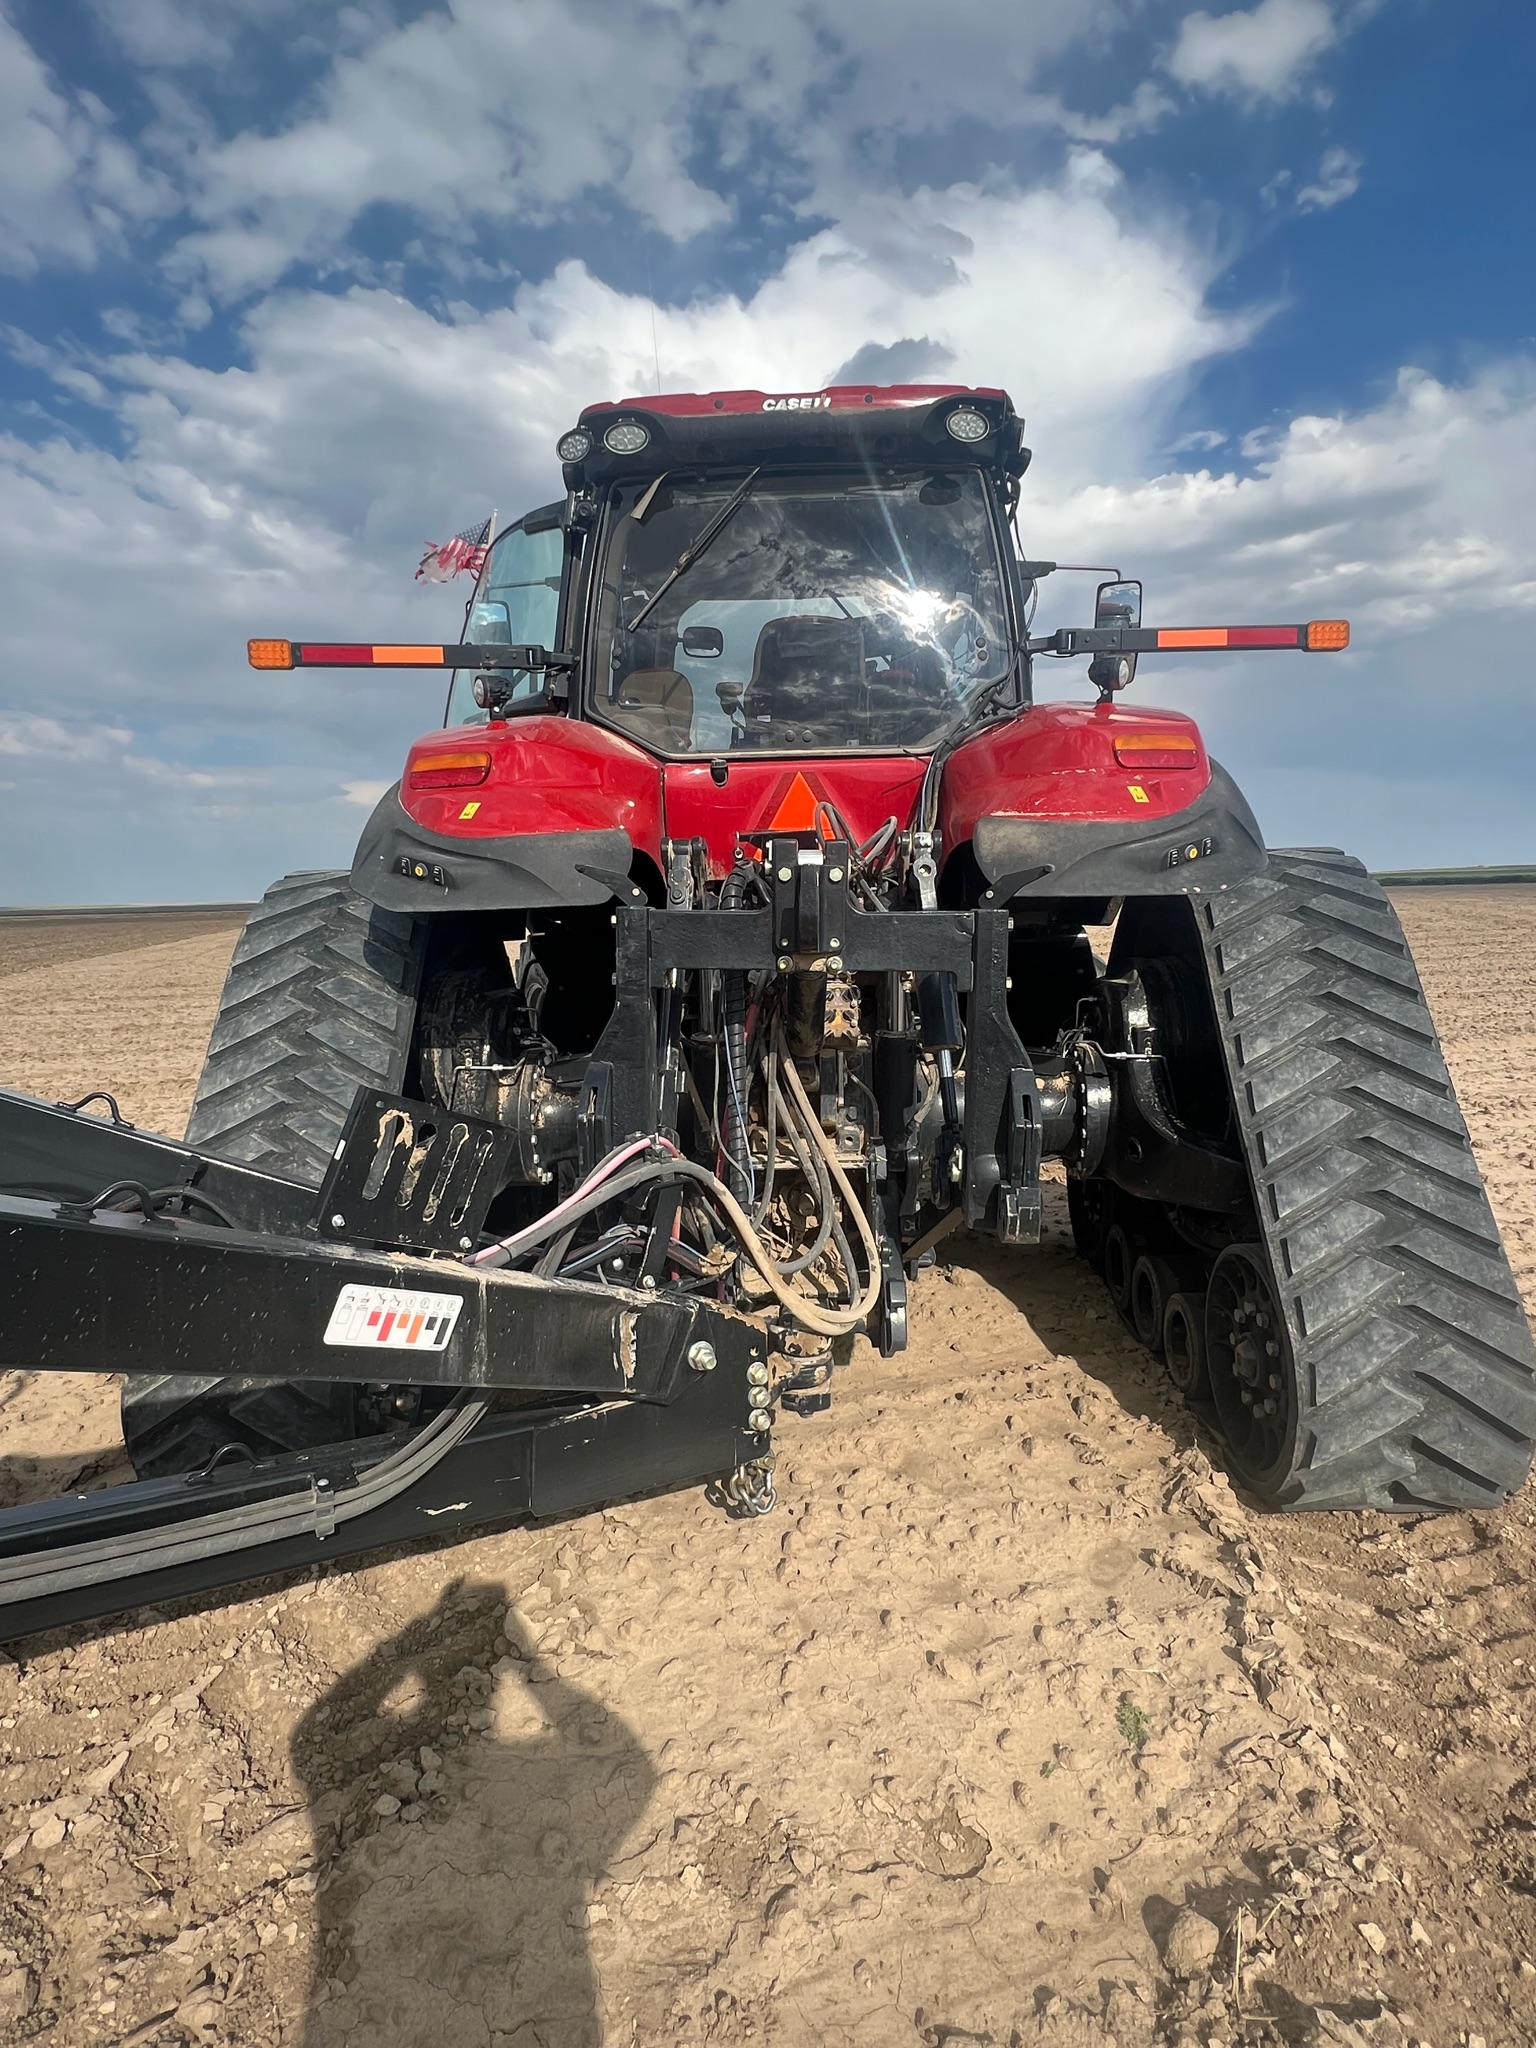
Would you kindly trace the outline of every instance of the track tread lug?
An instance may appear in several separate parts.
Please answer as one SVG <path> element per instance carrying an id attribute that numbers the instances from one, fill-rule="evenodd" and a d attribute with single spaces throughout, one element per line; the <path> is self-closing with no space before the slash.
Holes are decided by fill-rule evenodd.
<path id="1" fill-rule="evenodd" d="M 1204 907 L 1198 920 L 1238 1122 L 1253 1177 L 1259 1220 L 1297 1361 L 1301 1405 L 1293 1464 L 1273 1482 L 1277 1503 L 1294 1508 L 1456 1508 L 1494 1505 L 1523 1483 L 1536 1437 L 1536 1352 L 1410 953 L 1390 901 L 1359 863 L 1325 849 L 1271 852 L 1269 870 Z"/>
<path id="2" fill-rule="evenodd" d="M 399 1090 L 404 1080 L 414 1026 L 420 960 L 413 919 L 378 910 L 353 892 L 346 873 L 310 871 L 277 881 L 253 912 L 235 948 L 187 1129 L 187 1141 L 205 1151 L 257 1166 L 318 1189 L 359 1086 Z M 353 1391 L 340 1383 L 264 1380 L 228 1375 L 198 1380 L 143 1374 L 124 1380 L 123 1425 L 140 1473 L 185 1471 L 229 1441 L 247 1442 L 259 1450 L 285 1450 L 334 1441 L 352 1434 Z"/>

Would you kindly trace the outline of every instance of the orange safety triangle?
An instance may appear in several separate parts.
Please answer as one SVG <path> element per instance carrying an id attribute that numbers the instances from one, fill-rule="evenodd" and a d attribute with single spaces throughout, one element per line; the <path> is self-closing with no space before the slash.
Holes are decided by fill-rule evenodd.
<path id="1" fill-rule="evenodd" d="M 797 771 L 767 829 L 791 832 L 815 830 L 818 798 L 803 774 Z"/>

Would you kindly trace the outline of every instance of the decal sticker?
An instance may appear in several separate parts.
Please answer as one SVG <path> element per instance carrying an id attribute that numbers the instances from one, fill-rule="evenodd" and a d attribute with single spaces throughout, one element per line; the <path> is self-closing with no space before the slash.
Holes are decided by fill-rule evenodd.
<path id="1" fill-rule="evenodd" d="M 831 404 L 830 396 L 825 393 L 765 398 L 762 407 L 763 412 L 790 411 L 813 411 L 829 409 Z"/>
<path id="2" fill-rule="evenodd" d="M 460 820 L 467 820 L 473 818 L 481 807 L 480 802 L 477 800 L 466 803 L 459 813 Z"/>
<path id="3" fill-rule="evenodd" d="M 325 1345 L 358 1348 L 381 1348 L 439 1352 L 446 1349 L 463 1302 L 455 1295 L 349 1284 L 342 1287 L 324 1334 Z"/>
<path id="4" fill-rule="evenodd" d="M 1137 804 L 1148 804 L 1150 799 L 1145 789 L 1140 784 L 1132 784 L 1128 786 L 1130 796 Z"/>

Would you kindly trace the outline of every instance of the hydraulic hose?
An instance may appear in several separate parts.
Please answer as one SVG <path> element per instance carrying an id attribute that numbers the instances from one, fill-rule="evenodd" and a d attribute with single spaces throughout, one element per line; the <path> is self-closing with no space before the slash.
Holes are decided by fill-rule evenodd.
<path id="1" fill-rule="evenodd" d="M 725 1155 L 729 1172 L 742 1199 L 750 1203 L 755 1199 L 755 1183 L 748 1140 L 746 1106 L 747 1093 L 746 1058 L 747 977 L 743 972 L 727 971 L 722 974 L 723 1041 L 727 1083 L 727 1098 L 724 1121 Z"/>
<path id="2" fill-rule="evenodd" d="M 725 971 L 720 978 L 727 1094 L 722 1132 L 727 1169 L 737 1194 L 749 1205 L 754 1202 L 756 1191 L 748 1138 L 747 1021 L 747 976 L 740 971 Z M 724 912 L 741 908 L 751 870 L 739 860 L 721 885 L 720 907 Z"/>
<path id="3" fill-rule="evenodd" d="M 867 1244 L 873 1256 L 872 1282 L 863 1299 L 844 1310 L 827 1309 L 795 1293 L 782 1281 L 771 1253 L 734 1195 L 716 1175 L 688 1160 L 673 1156 L 611 1173 L 601 1184 L 581 1190 L 517 1237 L 516 1246 L 519 1252 L 565 1229 L 567 1225 L 642 1185 L 655 1181 L 690 1180 L 708 1191 L 726 1214 L 751 1262 L 777 1300 L 793 1317 L 816 1334 L 842 1335 L 856 1328 L 874 1306 L 879 1290 L 878 1252 L 859 1211 Z M 500 1244 L 479 1255 L 475 1263 L 483 1267 L 503 1266 L 515 1254 Z M 851 1188 L 844 1178 L 842 1184 L 851 1205 L 859 1209 Z"/>

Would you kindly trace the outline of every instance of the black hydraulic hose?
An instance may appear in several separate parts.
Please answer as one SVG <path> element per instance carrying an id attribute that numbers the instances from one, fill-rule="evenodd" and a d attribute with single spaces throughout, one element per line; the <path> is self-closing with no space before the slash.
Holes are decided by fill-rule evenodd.
<path id="1" fill-rule="evenodd" d="M 161 1215 L 160 1205 L 173 1199 L 197 1206 L 209 1213 L 222 1226 L 233 1229 L 237 1227 L 233 1219 L 219 1203 L 192 1187 L 178 1186 L 151 1190 L 135 1180 L 122 1180 L 111 1184 L 83 1205 L 93 1211 L 104 1209 L 117 1198 L 131 1195 L 147 1221 L 168 1220 Z M 45 1199 L 66 1200 L 55 1192 Z"/>
<path id="2" fill-rule="evenodd" d="M 236 1508 L 166 1523 L 136 1538 L 115 1535 L 0 1562 L 0 1606 L 59 1594 L 81 1585 L 124 1578 L 238 1550 L 313 1534 L 382 1507 L 422 1479 L 473 1430 L 492 1405 L 489 1398 L 464 1393 L 380 1463 L 360 1475 L 355 1486 L 339 1490 L 312 1479 L 308 1492 L 291 1492 Z"/>

